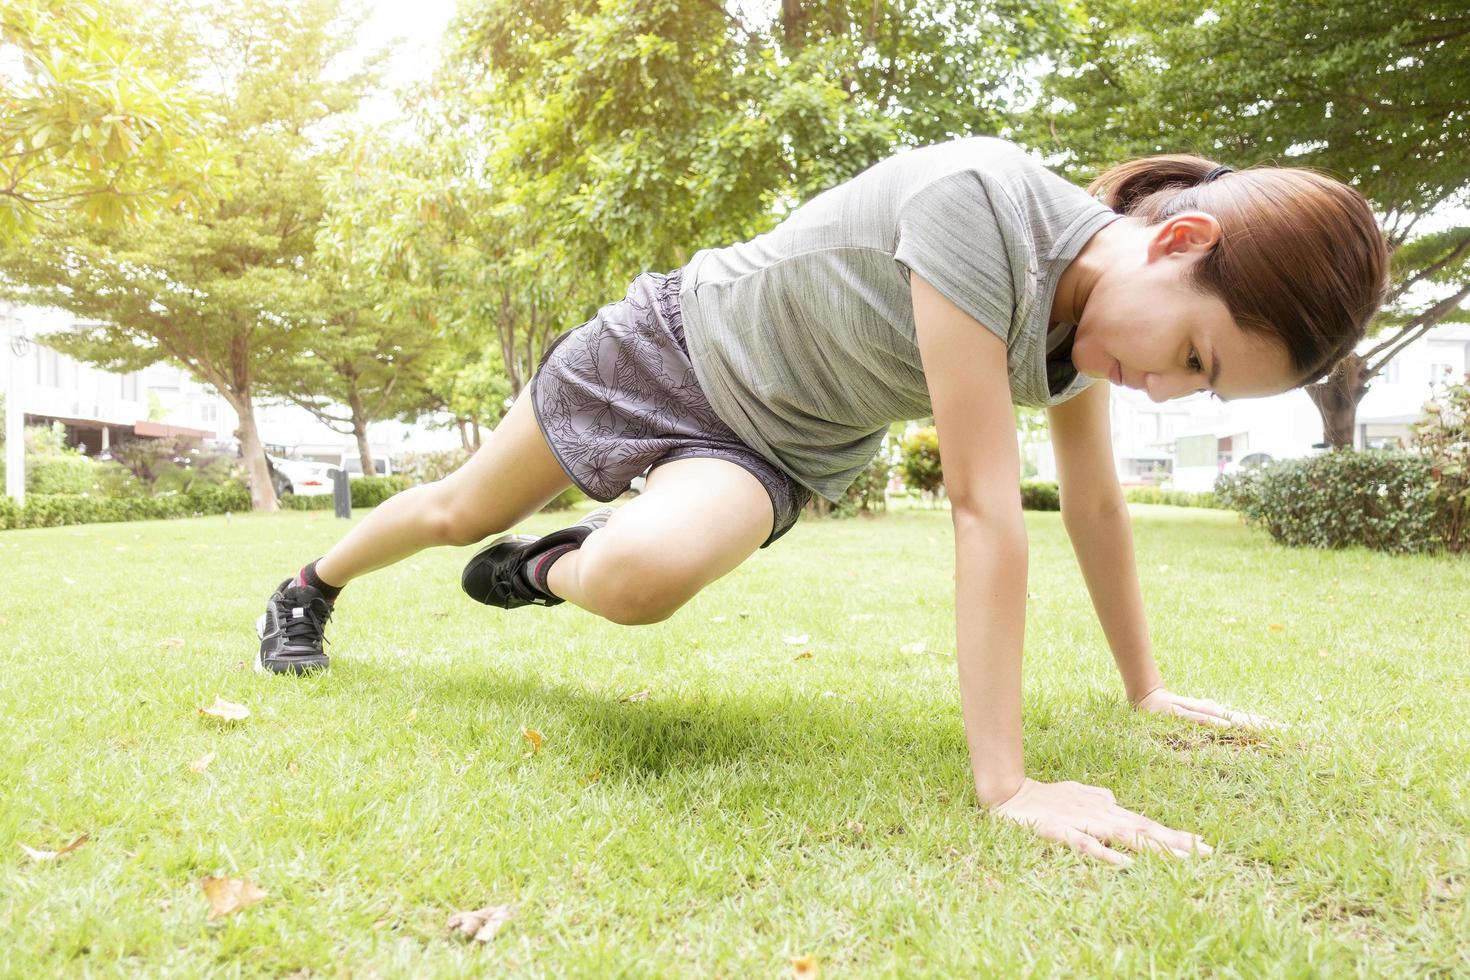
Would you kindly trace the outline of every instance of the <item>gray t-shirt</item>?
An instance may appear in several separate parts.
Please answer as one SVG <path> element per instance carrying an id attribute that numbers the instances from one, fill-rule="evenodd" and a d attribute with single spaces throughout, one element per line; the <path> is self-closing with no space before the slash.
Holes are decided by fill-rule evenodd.
<path id="1" fill-rule="evenodd" d="M 1011 396 L 1017 404 L 1040 406 L 1064 402 L 1092 383 L 1068 364 L 1047 364 L 1048 319 L 1060 273 L 1093 234 L 1120 216 L 1009 142 L 992 137 L 970 137 L 901 152 L 807 201 L 772 230 L 743 243 L 697 252 L 683 269 L 680 303 L 694 371 L 716 414 L 753 448 L 828 500 L 837 500 L 875 453 L 889 423 L 933 414 L 913 326 L 909 270 L 916 271 L 959 307 L 1007 342 Z"/>

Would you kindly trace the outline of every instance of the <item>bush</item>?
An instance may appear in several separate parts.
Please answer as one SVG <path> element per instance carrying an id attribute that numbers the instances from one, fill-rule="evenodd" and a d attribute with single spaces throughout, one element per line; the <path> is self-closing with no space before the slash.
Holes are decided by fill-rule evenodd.
<path id="1" fill-rule="evenodd" d="M 395 457 L 394 463 L 397 472 L 407 477 L 411 485 L 418 485 L 439 480 L 450 474 L 466 462 L 472 454 L 469 450 L 460 448 L 440 451 L 402 453 Z"/>
<path id="2" fill-rule="evenodd" d="M 1460 554 L 1470 548 L 1470 375 L 1466 382 L 1447 385 L 1439 395 L 1424 405 L 1423 414 L 1413 428 L 1413 444 L 1427 459 L 1435 482 L 1431 497 L 1436 509 L 1438 534 L 1446 550 Z"/>
<path id="3" fill-rule="evenodd" d="M 22 509 L 8 498 L 0 498 L 0 529 L 35 528 L 94 523 L 170 518 L 250 510 L 249 490 L 240 481 L 185 492 L 154 496 L 114 498 L 79 494 L 28 495 L 26 504 Z"/>
<path id="4" fill-rule="evenodd" d="M 330 494 L 312 495 L 286 494 L 278 498 L 282 509 L 300 511 L 334 510 L 334 495 Z"/>
<path id="5" fill-rule="evenodd" d="M 351 503 L 354 508 L 368 508 L 376 506 L 395 494 L 408 488 L 409 484 L 407 477 L 397 474 L 386 476 L 364 476 L 349 480 Z"/>
<path id="6" fill-rule="evenodd" d="M 85 494 L 94 491 L 97 465 L 92 459 L 80 454 L 67 453 L 60 455 L 32 457 L 26 461 L 25 478 L 27 494 L 47 495 L 62 494 Z"/>
<path id="7" fill-rule="evenodd" d="M 239 459 L 181 437 L 155 439 L 135 438 L 120 442 L 110 450 L 110 457 L 127 470 L 150 492 L 188 492 L 201 487 L 221 484 L 243 478 L 243 468 Z"/>
<path id="8" fill-rule="evenodd" d="M 1127 488 L 1124 493 L 1126 501 L 1134 503 L 1158 504 L 1175 506 L 1228 509 L 1226 505 L 1219 501 L 1215 492 L 1194 492 L 1145 487 Z"/>
<path id="9" fill-rule="evenodd" d="M 900 452 L 899 469 L 905 484 L 914 490 L 931 493 L 937 492 L 943 485 L 943 476 L 936 427 L 931 426 L 918 429 L 901 439 L 899 446 Z"/>
<path id="10" fill-rule="evenodd" d="M 1286 545 L 1340 548 L 1357 545 L 1396 554 L 1431 551 L 1439 545 L 1430 462 L 1421 456 L 1405 452 L 1336 450 L 1319 456 L 1270 463 L 1260 468 L 1217 481 L 1216 498 L 1242 513 L 1248 524 L 1265 528 L 1275 540 Z"/>
<path id="11" fill-rule="evenodd" d="M 1022 506 L 1024 510 L 1047 511 L 1056 511 L 1060 510 L 1059 486 L 1055 483 L 1044 481 L 1023 481 L 1020 485 Z"/>
<path id="12" fill-rule="evenodd" d="M 351 505 L 355 510 L 374 507 L 395 494 L 409 488 L 409 479 L 399 473 L 384 477 L 370 476 L 351 479 L 349 485 Z M 283 509 L 299 511 L 334 510 L 334 494 L 327 493 L 316 495 L 287 494 L 280 497 L 279 501 Z"/>
<path id="13" fill-rule="evenodd" d="M 590 499 L 587 495 L 574 485 L 563 491 L 542 507 L 542 511 L 545 512 L 565 510 L 582 501 Z"/>

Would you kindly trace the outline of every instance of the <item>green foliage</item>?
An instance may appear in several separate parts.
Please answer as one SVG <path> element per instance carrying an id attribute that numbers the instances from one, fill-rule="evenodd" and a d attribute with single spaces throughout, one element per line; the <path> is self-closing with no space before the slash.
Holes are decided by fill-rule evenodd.
<path id="1" fill-rule="evenodd" d="M 399 453 L 395 458 L 394 465 L 398 473 L 406 477 L 411 485 L 418 485 L 443 479 L 464 464 L 472 455 L 470 451 L 460 448 L 436 451 Z"/>
<path id="2" fill-rule="evenodd" d="M 239 460 L 185 438 L 138 438 L 123 440 L 110 449 L 113 460 L 135 478 L 149 493 L 188 492 L 199 487 L 219 484 L 240 477 Z"/>
<path id="3" fill-rule="evenodd" d="M 900 440 L 899 447 L 900 457 L 898 465 L 904 484 L 918 492 L 936 493 L 943 485 L 943 477 L 936 426 L 929 426 L 917 429 Z"/>
<path id="4" fill-rule="evenodd" d="M 1470 377 L 1465 381 L 1446 385 L 1433 399 L 1425 404 L 1421 418 L 1413 427 L 1413 444 L 1428 460 L 1434 480 L 1431 498 L 1437 510 L 1441 540 L 1449 551 L 1460 553 L 1470 549 Z"/>
<path id="5" fill-rule="evenodd" d="M 567 510 L 578 503 L 589 499 L 586 494 L 575 486 L 570 486 L 550 501 L 542 508 L 542 512 Z"/>
<path id="6" fill-rule="evenodd" d="M 385 477 L 371 476 L 356 477 L 350 480 L 349 485 L 352 508 L 357 509 L 374 507 L 395 494 L 409 488 L 413 484 L 405 474 L 393 474 Z M 284 509 L 305 511 L 334 510 L 334 497 L 332 493 L 312 495 L 288 494 L 281 498 L 281 505 Z"/>
<path id="7" fill-rule="evenodd" d="M 79 453 L 28 458 L 26 469 L 26 494 L 48 495 L 53 494 L 86 494 L 94 489 L 97 467 L 92 459 Z"/>
<path id="8" fill-rule="evenodd" d="M 367 508 L 376 506 L 391 496 L 408 488 L 410 484 L 407 477 L 397 474 L 386 476 L 364 476 L 351 479 L 349 483 L 351 501 L 353 508 Z"/>
<path id="9" fill-rule="evenodd" d="M 1403 452 L 1335 450 L 1319 456 L 1275 462 L 1219 480 L 1215 491 L 1218 501 L 1241 512 L 1248 524 L 1264 528 L 1275 540 L 1286 545 L 1337 548 L 1357 546 L 1393 553 L 1428 552 L 1440 547 L 1430 461 L 1417 454 Z"/>
<path id="10" fill-rule="evenodd" d="M 297 494 L 286 494 L 280 498 L 280 505 L 282 509 L 297 511 L 307 511 L 334 510 L 334 498 L 332 494 L 305 495 Z"/>
<path id="11" fill-rule="evenodd" d="M 825 516 L 840 518 L 854 517 L 861 513 L 877 513 L 886 509 L 887 497 L 886 489 L 895 465 L 887 458 L 888 444 L 885 438 L 884 446 L 869 462 L 846 490 L 842 499 L 828 509 Z"/>
<path id="12" fill-rule="evenodd" d="M 1048 511 L 1060 511 L 1060 498 L 1058 485 L 1054 482 L 1042 481 L 1024 481 L 1019 485 L 1023 510 Z"/>
<path id="13" fill-rule="evenodd" d="M 197 129 L 233 161 L 229 184 L 200 214 L 166 209 L 126 227 L 60 219 L 43 224 L 25 245 L 0 251 L 0 282 L 14 299 L 64 309 L 90 324 L 79 331 L 47 336 L 46 343 L 68 354 L 110 370 L 135 370 L 157 361 L 173 361 L 219 392 L 241 417 L 241 440 L 256 507 L 269 509 L 275 501 L 254 423 L 254 399 L 261 382 L 313 343 L 320 303 L 314 303 L 305 268 L 323 212 L 320 171 L 332 145 L 323 128 L 355 106 L 366 85 L 362 74 L 343 74 L 336 59 L 353 44 L 354 14 L 343 15 L 340 0 L 302 4 L 287 0 L 264 0 L 248 5 L 187 4 L 155 11 L 148 25 L 148 47 L 173 73 L 198 82 L 209 108 Z"/>
<path id="14" fill-rule="evenodd" d="M 1134 503 L 1172 505 L 1170 506 L 1231 509 L 1218 500 L 1215 492 L 1195 492 L 1171 490 L 1149 487 L 1134 487 L 1125 489 L 1124 496 L 1126 501 Z"/>
<path id="15" fill-rule="evenodd" d="M 17 58 L 0 84 L 0 242 L 20 239 L 39 219 L 73 210 L 91 220 L 117 224 L 167 208 L 204 206 L 210 200 L 212 174 L 223 162 L 215 149 L 200 134 L 204 100 L 177 83 L 169 70 L 159 64 L 128 2 L 109 0 L 104 9 L 85 0 L 7 0 L 0 8 L 0 43 Z"/>
<path id="16" fill-rule="evenodd" d="M 243 482 L 232 482 L 199 488 L 187 493 L 171 493 L 155 496 L 110 497 L 81 494 L 28 494 L 25 506 L 18 508 L 10 498 L 0 498 L 0 530 L 111 522 L 164 519 L 244 511 L 250 508 L 249 494 Z"/>

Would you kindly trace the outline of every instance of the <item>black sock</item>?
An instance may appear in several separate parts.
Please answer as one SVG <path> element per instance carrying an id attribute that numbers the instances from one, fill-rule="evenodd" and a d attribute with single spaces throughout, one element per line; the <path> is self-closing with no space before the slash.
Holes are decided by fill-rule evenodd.
<path id="1" fill-rule="evenodd" d="M 296 584 L 309 586 L 320 591 L 329 602 L 335 601 L 342 590 L 343 586 L 334 586 L 327 583 L 318 576 L 316 566 L 318 559 L 309 563 L 299 571 Z"/>
<path id="2" fill-rule="evenodd" d="M 547 580 L 550 568 L 559 557 L 579 547 L 577 543 L 568 542 L 564 544 L 554 546 L 539 554 L 534 554 L 524 561 L 519 573 L 523 581 L 535 590 L 549 598 L 557 598 L 548 587 Z"/>

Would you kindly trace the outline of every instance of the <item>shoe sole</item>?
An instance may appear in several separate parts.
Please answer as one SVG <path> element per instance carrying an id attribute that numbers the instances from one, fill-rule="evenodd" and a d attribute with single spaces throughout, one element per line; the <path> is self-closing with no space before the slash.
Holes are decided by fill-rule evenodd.
<path id="1" fill-rule="evenodd" d="M 320 663 L 314 664 L 306 664 L 281 670 L 276 670 L 265 665 L 263 658 L 263 651 L 258 648 L 254 660 L 254 672 L 264 675 L 299 674 L 326 672 L 329 668 L 329 661 L 325 659 Z M 256 622 L 256 630 L 258 639 L 264 640 L 264 631 L 267 615 L 263 613 L 258 618 Z"/>

